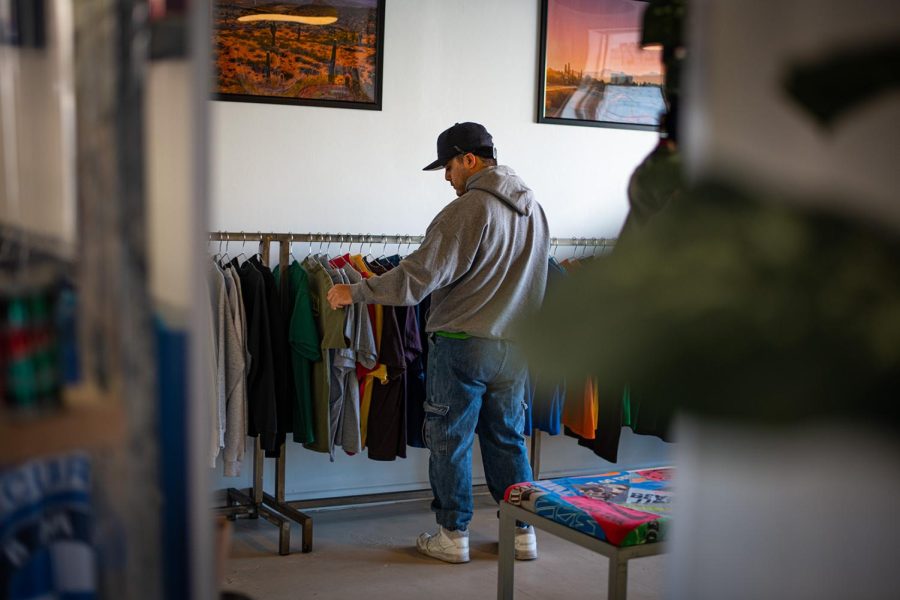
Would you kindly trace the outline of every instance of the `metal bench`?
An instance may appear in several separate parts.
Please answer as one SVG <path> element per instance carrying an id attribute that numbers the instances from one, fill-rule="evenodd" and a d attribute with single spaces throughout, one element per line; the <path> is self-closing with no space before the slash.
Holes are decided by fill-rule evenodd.
<path id="1" fill-rule="evenodd" d="M 500 506 L 498 600 L 512 600 L 514 587 L 514 542 L 516 522 L 521 521 L 603 555 L 609 560 L 608 600 L 625 600 L 627 592 L 627 572 L 629 559 L 662 554 L 667 546 L 662 542 L 668 530 L 671 492 L 668 484 L 672 470 L 664 468 L 607 473 L 596 476 L 528 482 L 511 486 Z"/>

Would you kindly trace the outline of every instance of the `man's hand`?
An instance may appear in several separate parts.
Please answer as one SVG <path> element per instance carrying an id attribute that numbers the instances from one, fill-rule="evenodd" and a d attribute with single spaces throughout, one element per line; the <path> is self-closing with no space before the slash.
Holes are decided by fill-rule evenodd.
<path id="1" fill-rule="evenodd" d="M 337 309 L 352 304 L 352 298 L 350 288 L 350 286 L 345 284 L 336 284 L 327 292 L 327 299 L 332 309 Z"/>

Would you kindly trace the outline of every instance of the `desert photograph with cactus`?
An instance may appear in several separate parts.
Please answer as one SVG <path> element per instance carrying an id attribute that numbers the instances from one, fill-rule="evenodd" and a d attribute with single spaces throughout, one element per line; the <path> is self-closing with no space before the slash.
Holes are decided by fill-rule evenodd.
<path id="1" fill-rule="evenodd" d="M 214 91 L 219 95 L 251 96 L 263 101 L 267 98 L 290 100 L 321 100 L 354 103 L 377 103 L 378 47 L 379 43 L 378 0 L 337 0 L 326 2 L 295 1 L 267 2 L 256 0 L 219 0 L 213 4 L 213 27 Z"/>

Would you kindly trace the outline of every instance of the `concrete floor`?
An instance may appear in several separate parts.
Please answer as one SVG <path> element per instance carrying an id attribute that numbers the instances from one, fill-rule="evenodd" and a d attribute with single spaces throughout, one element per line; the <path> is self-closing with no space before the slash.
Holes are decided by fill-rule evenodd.
<path id="1" fill-rule="evenodd" d="M 415 538 L 420 532 L 435 529 L 434 520 L 427 501 L 314 512 L 314 552 L 307 554 L 299 553 L 300 531 L 295 524 L 292 533 L 292 555 L 277 556 L 277 529 L 261 519 L 257 521 L 239 520 L 234 525 L 231 557 L 226 565 L 223 590 L 241 592 L 256 600 L 303 599 L 346 599 L 353 598 L 402 600 L 443 599 L 486 600 L 496 598 L 497 572 L 497 507 L 488 496 L 477 496 L 474 520 L 470 526 L 470 564 L 451 565 L 422 556 L 415 549 Z M 606 558 L 538 530 L 539 560 L 516 563 L 516 599 L 606 598 L 607 563 Z M 629 600 L 646 600 L 662 598 L 665 555 L 634 560 L 629 567 Z"/>

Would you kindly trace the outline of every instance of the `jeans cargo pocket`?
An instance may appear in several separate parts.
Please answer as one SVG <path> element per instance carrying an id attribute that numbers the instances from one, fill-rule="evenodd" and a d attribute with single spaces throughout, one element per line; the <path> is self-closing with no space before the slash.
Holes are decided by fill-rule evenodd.
<path id="1" fill-rule="evenodd" d="M 432 453 L 439 454 L 446 454 L 448 443 L 447 436 L 448 432 L 447 419 L 447 414 L 449 410 L 450 406 L 434 404 L 424 401 L 423 406 L 425 415 L 424 417 L 422 435 L 425 445 Z"/>

